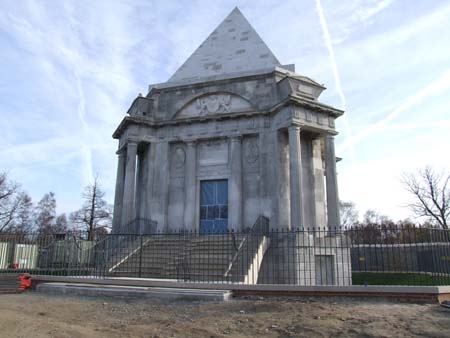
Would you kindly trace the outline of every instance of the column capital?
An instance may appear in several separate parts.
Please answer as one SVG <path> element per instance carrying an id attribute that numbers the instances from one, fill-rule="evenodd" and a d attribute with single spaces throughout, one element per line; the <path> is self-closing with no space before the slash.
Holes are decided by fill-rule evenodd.
<path id="1" fill-rule="evenodd" d="M 231 136 L 229 137 L 232 142 L 241 142 L 243 137 L 241 136 L 243 135 L 234 135 L 236 136 Z"/>
<path id="2" fill-rule="evenodd" d="M 123 158 L 126 157 L 126 151 L 122 148 L 120 149 L 117 151 L 116 152 L 116 156 L 117 154 L 119 158 Z"/>
<path id="3" fill-rule="evenodd" d="M 288 127 L 288 131 L 291 132 L 299 132 L 301 130 L 301 126 L 297 125 L 291 125 Z"/>
<path id="4" fill-rule="evenodd" d="M 326 137 L 324 134 L 318 133 L 316 134 L 314 134 L 312 138 L 314 142 L 315 141 L 325 140 L 325 136 Z"/>
<path id="5" fill-rule="evenodd" d="M 127 140 L 127 147 L 134 146 L 138 147 L 137 146 L 139 141 L 131 139 Z"/>
<path id="6" fill-rule="evenodd" d="M 191 147 L 196 146 L 196 144 L 199 142 L 195 139 L 191 140 L 185 140 L 184 142 L 187 146 Z"/>

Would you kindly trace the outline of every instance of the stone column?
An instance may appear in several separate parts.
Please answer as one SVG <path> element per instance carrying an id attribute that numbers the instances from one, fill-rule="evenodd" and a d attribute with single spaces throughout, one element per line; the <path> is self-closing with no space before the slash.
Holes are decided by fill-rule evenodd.
<path id="1" fill-rule="evenodd" d="M 197 189 L 197 184 L 196 179 L 197 169 L 196 171 L 197 166 L 196 141 L 189 141 L 186 145 L 185 177 L 185 192 L 184 215 L 185 230 L 196 230 L 195 218 L 196 214 L 197 197 L 196 193 Z"/>
<path id="2" fill-rule="evenodd" d="M 291 227 L 303 228 L 303 214 L 302 191 L 302 170 L 301 155 L 300 132 L 300 127 L 296 126 L 291 126 L 289 129 L 289 153 L 290 175 L 290 205 Z"/>
<path id="3" fill-rule="evenodd" d="M 275 155 L 274 159 L 276 166 L 274 181 L 276 182 L 277 214 L 277 228 L 286 228 L 291 226 L 290 217 L 290 192 L 289 186 L 290 178 L 288 158 L 288 133 L 283 130 L 277 130 L 275 133 Z"/>
<path id="4" fill-rule="evenodd" d="M 242 137 L 238 136 L 238 137 L 231 137 L 230 154 L 230 167 L 229 196 L 229 220 L 230 230 L 232 229 L 238 231 L 243 229 L 242 218 L 242 148 Z"/>
<path id="5" fill-rule="evenodd" d="M 168 206 L 170 177 L 170 168 L 169 151 L 170 149 L 169 142 L 165 141 L 151 143 L 151 147 L 154 149 L 149 151 L 151 152 L 150 176 L 152 180 L 151 188 L 152 190 L 150 206 L 150 212 L 152 220 L 157 222 L 157 227 L 158 231 L 169 231 L 168 218 Z"/>
<path id="6" fill-rule="evenodd" d="M 327 223 L 329 228 L 332 227 L 336 227 L 340 226 L 339 204 L 338 189 L 337 181 L 336 164 L 334 141 L 334 137 L 328 134 L 325 138 L 325 173 L 326 179 L 327 201 L 327 213 L 328 219 Z"/>
<path id="7" fill-rule="evenodd" d="M 315 227 L 322 229 L 327 226 L 326 221 L 325 194 L 324 179 L 325 179 L 324 174 L 322 158 L 322 138 L 323 137 L 319 136 L 312 140 L 312 164 L 314 183 L 314 201 L 315 221 L 314 219 Z"/>
<path id="8" fill-rule="evenodd" d="M 152 198 L 153 194 L 154 177 L 155 155 L 155 143 L 149 143 L 146 152 L 146 156 L 145 154 L 147 164 L 146 167 L 147 171 L 146 180 L 145 187 L 146 185 L 146 192 L 144 195 L 145 202 L 144 217 L 148 220 L 152 220 L 151 205 Z"/>
<path id="9" fill-rule="evenodd" d="M 123 195 L 125 174 L 125 168 L 126 152 L 122 150 L 118 152 L 118 164 L 116 181 L 115 194 L 114 204 L 113 223 L 113 233 L 121 232 L 120 231 L 122 220 Z"/>
<path id="10" fill-rule="evenodd" d="M 146 216 L 147 211 L 148 207 L 147 201 L 148 189 L 148 162 L 149 164 L 148 155 L 148 149 L 150 146 L 150 144 L 146 144 L 142 151 L 138 152 L 137 157 L 137 169 L 136 182 L 135 205 L 135 213 L 138 220 L 136 223 L 136 229 L 137 233 L 143 233 L 147 221 Z"/>
<path id="11" fill-rule="evenodd" d="M 142 203 L 143 199 L 143 195 L 145 191 L 144 187 L 146 171 L 145 166 L 145 152 L 138 152 L 137 155 L 136 179 L 136 185 L 135 183 L 136 188 L 135 195 L 135 213 L 137 218 L 143 218 L 142 211 L 143 213 Z"/>
<path id="12" fill-rule="evenodd" d="M 125 178 L 123 198 L 122 221 L 122 231 L 126 232 L 132 230 L 132 229 L 125 228 L 131 220 L 132 221 L 135 217 L 135 187 L 136 165 L 137 143 L 133 141 L 128 141 L 127 148 L 127 154 L 125 174 Z"/>

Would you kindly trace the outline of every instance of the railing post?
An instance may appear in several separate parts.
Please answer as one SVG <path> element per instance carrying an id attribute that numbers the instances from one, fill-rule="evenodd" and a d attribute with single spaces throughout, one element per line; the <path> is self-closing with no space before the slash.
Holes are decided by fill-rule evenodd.
<path id="1" fill-rule="evenodd" d="M 139 273 L 138 275 L 140 279 L 142 275 L 142 260 L 143 244 L 143 237 L 142 239 L 143 235 L 142 234 L 138 235 L 140 236 L 140 249 L 139 266 Z"/>

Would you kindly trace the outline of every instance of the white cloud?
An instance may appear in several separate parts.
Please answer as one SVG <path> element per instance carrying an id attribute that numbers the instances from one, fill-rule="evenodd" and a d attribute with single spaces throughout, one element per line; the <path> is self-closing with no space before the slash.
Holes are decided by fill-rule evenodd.
<path id="1" fill-rule="evenodd" d="M 60 211 L 70 211 L 78 207 L 83 186 L 98 172 L 101 176 L 109 201 L 113 200 L 116 165 L 116 142 L 110 137 L 138 92 L 145 93 L 148 83 L 164 82 L 197 47 L 237 3 L 230 0 L 185 2 L 181 1 L 160 2 L 138 1 L 71 1 L 60 2 L 5 1 L 0 12 L 0 101 L 0 117 L 3 121 L 0 139 L 0 168 L 10 169 L 13 176 L 38 199 L 46 190 L 56 190 Z M 445 3 L 419 3 L 405 15 L 400 1 L 382 0 L 333 1 L 322 0 L 323 10 L 319 17 L 314 1 L 266 1 L 257 2 L 240 1 L 239 6 L 263 38 L 283 63 L 296 62 L 298 71 L 326 84 L 330 88 L 321 96 L 325 102 L 348 108 L 346 118 L 351 126 L 343 125 L 344 133 L 338 137 L 338 149 L 350 149 L 355 146 L 355 161 L 344 161 L 339 164 L 341 196 L 359 203 L 362 208 L 375 207 L 395 217 L 406 212 L 397 206 L 406 198 L 396 182 L 396 175 L 408 167 L 414 168 L 426 162 L 445 167 L 447 163 L 438 152 L 438 147 L 449 148 L 449 141 L 442 136 L 449 122 L 445 107 L 449 97 L 446 70 L 450 69 L 450 46 L 444 42 L 444 32 L 450 17 L 450 6 Z"/>
<path id="2" fill-rule="evenodd" d="M 374 17 L 394 3 L 394 0 L 355 0 L 357 1 L 325 2 L 326 9 L 327 7 L 333 8 L 332 15 L 328 18 L 333 22 L 332 31 L 333 29 L 332 40 L 334 45 L 338 45 L 346 41 L 353 34 L 374 22 Z"/>
<path id="3" fill-rule="evenodd" d="M 338 152 L 344 152 L 352 147 L 364 138 L 369 136 L 377 132 L 382 129 L 401 114 L 410 108 L 420 103 L 429 96 L 438 94 L 443 92 L 447 92 L 450 88 L 450 69 L 445 72 L 437 79 L 419 91 L 410 96 L 406 101 L 401 103 L 398 107 L 391 112 L 372 126 L 361 131 L 354 136 L 346 139 L 343 143 L 339 145 Z"/>

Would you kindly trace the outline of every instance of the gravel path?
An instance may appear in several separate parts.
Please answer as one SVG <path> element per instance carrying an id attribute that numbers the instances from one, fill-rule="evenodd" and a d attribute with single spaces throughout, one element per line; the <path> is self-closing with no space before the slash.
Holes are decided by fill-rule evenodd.
<path id="1" fill-rule="evenodd" d="M 124 300 L 108 298 L 84 298 L 64 296 L 51 296 L 32 293 L 15 295 L 0 295 L 0 337 L 65 337 L 69 338 L 84 337 L 216 337 L 444 337 L 450 337 L 450 311 L 437 305 L 399 303 L 376 300 L 355 300 L 331 298 L 299 299 L 237 299 L 226 303 L 200 302 Z"/>

